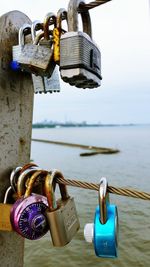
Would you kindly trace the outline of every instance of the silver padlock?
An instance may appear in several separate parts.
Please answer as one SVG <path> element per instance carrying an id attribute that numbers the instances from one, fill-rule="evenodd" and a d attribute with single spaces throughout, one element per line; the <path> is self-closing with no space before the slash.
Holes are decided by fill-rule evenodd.
<path id="1" fill-rule="evenodd" d="M 34 75 L 36 74 L 32 74 L 32 79 L 33 83 L 34 91 L 35 94 L 39 93 L 43 93 L 45 94 L 49 92 L 50 93 L 60 92 L 60 86 L 59 75 L 58 70 L 59 72 L 58 66 L 56 66 L 51 77 L 50 78 L 39 76 Z"/>
<path id="2" fill-rule="evenodd" d="M 19 29 L 18 36 L 18 45 L 13 46 L 12 49 L 12 55 L 13 63 L 19 64 L 20 59 L 25 43 L 25 36 L 30 33 L 31 33 L 31 25 L 27 24 L 25 24 Z"/>
<path id="3" fill-rule="evenodd" d="M 44 85 L 44 80 L 43 82 L 44 78 L 43 77 L 33 74 L 32 75 L 32 79 L 34 91 L 35 95 L 37 93 L 44 93 L 45 90 Z M 43 24 L 39 21 L 37 20 L 33 22 L 31 26 L 31 31 L 32 41 L 35 45 L 36 34 L 37 26 L 39 26 L 38 29 L 38 30 L 41 29 L 39 30 L 43 29 Z"/>
<path id="4" fill-rule="evenodd" d="M 25 71 L 32 73 L 36 75 L 49 77 L 52 75 L 55 65 L 53 59 L 53 49 L 52 42 L 49 42 L 49 45 L 37 45 L 40 40 L 43 36 L 43 33 L 40 33 L 34 43 L 28 43 L 23 46 L 19 59 L 19 63 L 22 69 Z M 43 26 L 44 28 L 44 24 L 43 22 Z"/>
<path id="5" fill-rule="evenodd" d="M 39 46 L 52 49 L 51 50 L 51 59 L 49 63 L 49 65 L 46 71 L 46 75 L 42 75 L 49 78 L 51 77 L 55 68 L 56 64 L 54 61 L 54 56 L 53 39 L 53 31 L 56 26 L 56 17 L 54 13 L 50 12 L 48 13 L 47 13 L 44 19 L 43 26 L 43 34 L 44 38 L 40 39 L 39 44 Z M 54 28 L 53 29 L 49 29 L 49 25 L 50 25 Z"/>
<path id="6" fill-rule="evenodd" d="M 97 45 L 93 42 L 92 38 L 91 23 L 90 15 L 88 10 L 81 12 L 81 16 L 83 25 L 83 32 L 78 31 L 78 12 L 77 10 L 80 6 L 80 4 L 84 5 L 84 0 L 70 0 L 68 8 L 68 30 L 70 31 L 62 35 L 60 41 L 60 71 L 62 79 L 66 82 L 77 87 L 82 88 L 95 88 L 100 86 L 102 77 L 101 76 L 101 54 L 99 49 Z"/>
<path id="7" fill-rule="evenodd" d="M 77 232 L 79 230 L 80 226 L 78 217 L 75 205 L 74 199 L 68 195 L 67 189 L 65 185 L 60 184 L 59 186 L 61 194 L 61 199 L 60 199 L 56 201 L 55 196 L 55 191 L 54 193 L 56 179 L 61 177 L 62 179 L 64 178 L 62 174 L 62 173 L 57 170 L 55 170 L 47 174 L 47 175 L 45 179 L 45 191 L 47 198 L 48 203 L 49 205 L 49 209 L 46 213 L 52 239 L 53 245 L 58 247 L 63 246 L 64 246 L 70 242 Z"/>
<path id="8" fill-rule="evenodd" d="M 33 83 L 34 91 L 35 94 L 40 93 L 44 93 L 46 94 L 48 92 L 52 93 L 55 92 L 60 92 L 60 84 L 58 71 L 58 67 L 56 66 L 51 77 L 50 78 L 46 77 L 38 76 L 34 74 L 32 74 L 32 79 Z M 36 30 L 43 29 L 43 24 L 39 21 L 34 21 L 32 24 L 31 29 L 32 41 L 35 42 L 36 38 Z"/>
<path id="9" fill-rule="evenodd" d="M 44 93 L 50 92 L 51 93 L 61 92 L 60 91 L 60 83 L 59 74 L 59 70 L 58 66 L 55 66 L 55 68 L 51 77 L 50 78 L 44 77 Z"/>

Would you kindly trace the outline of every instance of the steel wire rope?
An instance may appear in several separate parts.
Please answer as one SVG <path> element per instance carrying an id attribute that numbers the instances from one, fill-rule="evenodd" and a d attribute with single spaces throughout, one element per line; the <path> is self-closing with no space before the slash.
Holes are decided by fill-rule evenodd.
<path id="1" fill-rule="evenodd" d="M 150 194 L 145 192 L 138 191 L 133 189 L 125 188 L 121 188 L 112 186 L 108 186 L 108 192 L 110 193 L 119 195 L 124 196 L 130 197 L 137 198 L 144 200 L 150 200 Z M 62 178 L 57 178 L 57 183 L 64 184 L 70 186 L 78 187 L 81 188 L 85 189 L 94 190 L 98 191 L 99 189 L 99 184 L 91 183 L 77 180 Z"/>
<path id="2" fill-rule="evenodd" d="M 130 197 L 137 198 L 144 200 L 150 200 L 150 193 L 144 192 L 129 188 L 124 188 L 116 187 L 108 185 L 107 189 L 109 193 L 115 194 L 117 195 Z M 63 184 L 69 186 L 77 187 L 79 188 L 92 190 L 99 191 L 99 184 L 96 184 L 91 182 L 87 182 L 75 179 L 66 178 L 62 176 L 63 177 L 59 177 L 59 175 L 56 179 L 56 183 L 61 184 Z M 28 168 L 35 166 L 39 167 L 37 165 L 33 163 L 28 163 L 30 164 L 27 164 L 22 167 L 22 171 L 24 171 Z M 38 180 L 37 178 L 37 182 L 36 184 L 37 186 L 40 181 L 44 183 L 45 179 L 45 177 L 41 177 L 40 175 Z M 42 170 L 45 172 L 51 172 L 51 170 Z M 27 179 L 27 183 L 26 186 L 27 186 L 29 179 Z"/>

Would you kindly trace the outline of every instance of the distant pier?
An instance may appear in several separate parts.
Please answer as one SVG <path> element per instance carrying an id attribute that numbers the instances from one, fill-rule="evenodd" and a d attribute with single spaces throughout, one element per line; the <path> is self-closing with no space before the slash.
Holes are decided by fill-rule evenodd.
<path id="1" fill-rule="evenodd" d="M 40 142 L 45 143 L 52 144 L 65 146 L 79 148 L 89 150 L 91 151 L 89 152 L 80 153 L 80 156 L 90 156 L 98 154 L 110 154 L 119 153 L 120 151 L 120 150 L 112 148 L 108 148 L 102 147 L 93 146 L 78 144 L 65 142 L 57 141 L 47 140 L 41 139 L 37 139 L 33 138 L 32 141 L 36 142 Z"/>

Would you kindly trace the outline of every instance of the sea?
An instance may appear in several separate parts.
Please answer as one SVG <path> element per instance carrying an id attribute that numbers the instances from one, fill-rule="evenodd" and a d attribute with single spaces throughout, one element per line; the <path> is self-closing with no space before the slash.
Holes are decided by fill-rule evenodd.
<path id="1" fill-rule="evenodd" d="M 79 180 L 88 182 L 99 183 L 101 177 L 106 177 L 109 185 L 117 187 L 129 188 L 150 193 L 150 125 L 140 125 L 136 126 L 96 127 L 49 128 L 33 129 L 32 137 L 35 138 L 81 144 L 92 146 L 115 148 L 119 149 L 120 153 L 107 155 L 101 154 L 85 157 L 81 157 L 79 153 L 87 151 L 79 148 L 62 146 L 44 143 L 32 142 L 31 151 L 31 159 L 41 167 L 47 170 L 55 169 L 59 169 L 66 178 Z M 25 248 L 24 267 L 73 267 L 77 266 L 92 267 L 150 267 L 150 202 L 144 200 L 110 194 L 110 203 L 117 205 L 119 218 L 118 251 L 118 257 L 114 259 L 109 259 L 96 257 L 93 244 L 85 242 L 84 237 L 84 228 L 85 224 L 94 222 L 95 210 L 98 203 L 98 192 L 74 187 L 68 186 L 68 191 L 70 195 L 74 197 L 80 222 L 80 229 L 69 244 L 64 247 L 53 247 L 49 232 L 41 239 L 35 241 L 25 240 Z"/>

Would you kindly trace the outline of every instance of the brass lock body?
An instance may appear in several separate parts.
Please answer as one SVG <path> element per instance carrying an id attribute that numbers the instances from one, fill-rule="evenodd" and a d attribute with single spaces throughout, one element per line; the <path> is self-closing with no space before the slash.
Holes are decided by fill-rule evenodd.
<path id="1" fill-rule="evenodd" d="M 64 246 L 70 242 L 80 228 L 80 225 L 75 205 L 74 199 L 68 195 L 67 189 L 65 185 L 60 184 L 59 186 L 61 195 L 61 199 L 60 199 L 56 201 L 55 196 L 54 190 L 56 182 L 56 179 L 59 177 L 64 178 L 62 174 L 62 173 L 57 170 L 54 170 L 47 175 L 45 179 L 45 191 L 47 198 L 47 199 L 49 206 L 49 210 L 46 211 L 47 219 L 49 226 L 52 239 L 53 245 L 58 247 L 63 246 Z"/>

